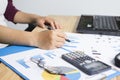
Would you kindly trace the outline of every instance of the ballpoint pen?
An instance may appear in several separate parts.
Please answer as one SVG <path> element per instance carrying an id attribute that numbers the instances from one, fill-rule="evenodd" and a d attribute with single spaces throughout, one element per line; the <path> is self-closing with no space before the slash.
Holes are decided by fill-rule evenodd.
<path id="1" fill-rule="evenodd" d="M 64 39 L 68 42 L 72 42 L 68 39 Z"/>

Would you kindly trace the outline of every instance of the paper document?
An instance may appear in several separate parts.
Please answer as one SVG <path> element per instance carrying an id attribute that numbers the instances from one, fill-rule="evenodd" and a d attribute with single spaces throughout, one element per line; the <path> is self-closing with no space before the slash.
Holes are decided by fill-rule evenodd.
<path id="1" fill-rule="evenodd" d="M 118 69 L 116 70 L 111 70 L 106 72 L 91 76 L 86 75 L 86 74 L 79 70 L 75 67 L 63 60 L 61 57 L 62 54 L 69 53 L 77 50 L 82 51 L 84 51 L 84 53 L 95 58 L 114 66 L 116 68 L 111 61 L 115 55 L 119 52 L 120 52 L 120 37 L 110 36 L 93 35 L 91 34 L 81 34 L 69 33 L 65 33 L 67 34 L 67 38 L 71 41 L 70 42 L 66 42 L 63 47 L 57 49 L 51 50 L 44 50 L 36 48 L 30 50 L 19 52 L 17 53 L 4 56 L 2 56 L 0 57 L 3 61 L 11 66 L 17 71 L 24 75 L 26 79 L 31 80 L 89 80 L 99 80 L 104 77 L 108 76 L 116 72 Z M 31 58 L 35 58 L 44 60 L 46 66 L 53 66 L 64 67 L 64 71 L 66 74 L 65 76 L 61 75 L 57 75 L 51 74 L 47 72 L 42 68 L 41 69 L 38 65 L 31 61 Z M 95 54 L 93 54 L 93 50 L 94 51 L 98 52 Z M 65 67 L 68 67 L 68 69 L 66 68 L 65 70 Z M 97 54 L 98 53 L 100 54 Z M 105 57 L 106 56 L 108 57 Z"/>

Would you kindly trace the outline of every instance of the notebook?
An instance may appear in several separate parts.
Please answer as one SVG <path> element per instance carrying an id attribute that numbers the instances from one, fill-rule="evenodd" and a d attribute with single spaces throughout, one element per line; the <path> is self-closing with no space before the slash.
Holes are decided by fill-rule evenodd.
<path id="1" fill-rule="evenodd" d="M 76 29 L 77 32 L 82 33 L 94 34 L 98 34 L 111 35 L 120 36 L 120 16 L 111 16 L 97 15 L 81 15 L 78 25 Z"/>

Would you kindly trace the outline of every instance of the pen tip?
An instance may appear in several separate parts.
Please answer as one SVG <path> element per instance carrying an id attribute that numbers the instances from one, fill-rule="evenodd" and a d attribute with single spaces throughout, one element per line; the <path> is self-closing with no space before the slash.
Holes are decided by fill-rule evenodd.
<path id="1" fill-rule="evenodd" d="M 70 40 L 68 39 L 65 40 L 68 42 L 70 42 Z"/>

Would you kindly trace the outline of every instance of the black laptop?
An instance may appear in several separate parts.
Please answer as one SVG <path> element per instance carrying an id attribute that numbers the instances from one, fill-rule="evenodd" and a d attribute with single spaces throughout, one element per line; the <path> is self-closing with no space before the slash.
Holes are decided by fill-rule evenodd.
<path id="1" fill-rule="evenodd" d="M 77 32 L 81 33 L 96 34 L 111 35 L 120 36 L 120 16 L 110 16 L 96 15 L 81 15 L 78 25 L 76 29 Z"/>

